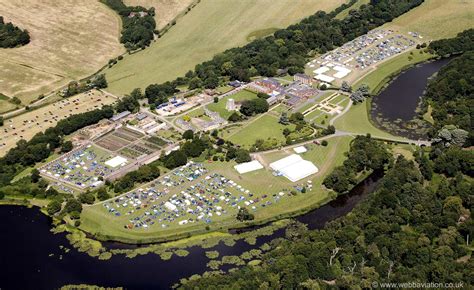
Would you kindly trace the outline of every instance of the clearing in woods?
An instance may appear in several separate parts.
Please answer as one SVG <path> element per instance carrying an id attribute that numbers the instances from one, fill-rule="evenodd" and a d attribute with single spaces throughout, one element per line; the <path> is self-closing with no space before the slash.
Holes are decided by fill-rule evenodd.
<path id="1" fill-rule="evenodd" d="M 470 0 L 430 0 L 423 3 L 405 14 L 382 26 L 382 28 L 389 28 L 405 32 L 412 31 L 420 33 L 426 40 L 446 38 L 454 37 L 460 32 L 466 29 L 474 27 L 474 1 Z"/>
<path id="2" fill-rule="evenodd" d="M 284 28 L 319 10 L 330 11 L 348 1 L 342 0 L 225 0 L 203 0 L 163 36 L 148 48 L 143 51 L 125 57 L 110 69 L 105 70 L 109 84 L 109 91 L 118 94 L 128 93 L 137 87 L 144 88 L 150 84 L 172 80 L 179 76 L 183 75 L 197 64 L 210 59 L 217 53 L 233 47 L 244 45 L 249 37 L 256 35 L 262 36 L 260 32 L 264 29 L 273 28 Z"/>
<path id="3" fill-rule="evenodd" d="M 66 84 L 72 80 L 83 78 L 95 72 L 111 59 L 124 51 L 123 45 L 119 43 L 120 27 L 120 20 L 116 13 L 98 1 L 82 0 L 63 0 L 59 6 L 58 1 L 48 0 L 39 1 L 33 0 L 14 1 L 0 0 L 1 14 L 7 22 L 12 22 L 23 29 L 27 29 L 30 33 L 31 41 L 28 45 L 10 49 L 0 49 L 0 92 L 10 97 L 19 97 L 25 106 L 42 94 L 45 94 Z M 5 111 L 3 107 L 0 111 Z"/>
<path id="4" fill-rule="evenodd" d="M 142 6 L 146 8 L 155 7 L 155 20 L 157 25 L 157 29 L 160 30 L 173 20 L 177 16 L 182 12 L 186 10 L 188 6 L 192 4 L 195 0 L 124 0 L 124 3 L 128 6 Z"/>

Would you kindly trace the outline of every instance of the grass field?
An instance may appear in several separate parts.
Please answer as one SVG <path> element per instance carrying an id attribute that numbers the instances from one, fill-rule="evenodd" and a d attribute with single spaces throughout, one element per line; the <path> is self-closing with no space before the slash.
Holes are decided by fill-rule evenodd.
<path id="1" fill-rule="evenodd" d="M 397 18 L 393 21 L 386 24 L 382 27 L 395 29 L 404 32 L 413 31 L 421 33 L 425 40 L 453 37 L 458 33 L 466 29 L 474 27 L 474 1 L 470 0 L 430 0 L 424 2 L 418 7 Z"/>
<path id="2" fill-rule="evenodd" d="M 124 3 L 129 6 L 134 6 L 138 5 L 146 8 L 155 7 L 155 19 L 158 29 L 161 29 L 174 19 L 178 15 L 185 10 L 186 10 L 189 5 L 193 3 L 194 0 L 125 0 Z"/>
<path id="3" fill-rule="evenodd" d="M 90 75 L 106 64 L 108 60 L 124 51 L 123 46 L 119 43 L 120 21 L 118 17 L 114 12 L 98 1 L 80 0 L 63 0 L 59 6 L 57 1 L 50 0 L 38 1 L 32 0 L 16 1 L 0 0 L 1 14 L 7 21 L 11 21 L 16 25 L 29 31 L 32 41 L 26 46 L 10 49 L 0 49 L 0 92 L 10 97 L 17 96 L 26 104 L 37 98 L 42 93 L 46 94 L 54 89 L 66 84 L 70 81 Z"/>
<path id="4" fill-rule="evenodd" d="M 32 111 L 14 117 L 5 121 L 4 126 L 0 127 L 0 156 L 2 156 L 10 149 L 21 139 L 28 140 L 36 134 L 56 125 L 57 122 L 71 115 L 88 111 L 98 108 L 104 105 L 112 103 L 117 100 L 96 90 L 90 95 L 87 93 L 80 94 L 53 104 L 48 105 Z"/>
<path id="5" fill-rule="evenodd" d="M 228 118 L 232 113 L 233 112 L 227 110 L 226 108 L 227 100 L 230 99 L 234 99 L 235 103 L 241 102 L 245 100 L 249 100 L 257 98 L 257 95 L 254 93 L 246 90 L 242 90 L 237 93 L 226 97 L 221 99 L 220 99 L 218 103 L 212 103 L 207 106 L 208 109 L 212 111 L 218 112 L 224 119 L 228 119 Z"/>
<path id="6" fill-rule="evenodd" d="M 370 122 L 369 117 L 367 113 L 367 100 L 362 103 L 357 104 L 352 106 L 349 111 L 339 118 L 334 122 L 334 126 L 339 130 L 353 133 L 364 134 L 368 133 L 375 137 L 396 139 L 403 140 L 404 138 L 400 137 L 396 137 L 389 133 L 384 131 L 377 128 Z"/>
<path id="7" fill-rule="evenodd" d="M 209 172 L 194 181 L 181 184 L 176 188 L 172 189 L 165 197 L 161 197 L 159 201 L 164 201 L 176 191 L 180 191 L 189 186 L 204 182 L 204 176 L 217 173 L 235 182 L 251 192 L 253 200 L 261 199 L 255 203 L 256 208 L 251 210 L 255 215 L 256 221 L 270 220 L 320 204 L 329 197 L 330 192 L 321 187 L 323 179 L 336 166 L 341 164 L 345 158 L 343 153 L 348 150 L 351 137 L 339 137 L 330 139 L 328 147 L 309 145 L 308 152 L 304 154 L 303 158 L 310 160 L 320 169 L 318 173 L 297 182 L 293 183 L 283 177 L 274 177 L 270 170 L 264 169 L 240 175 L 233 168 L 234 162 L 207 162 L 203 164 Z M 178 225 L 178 220 L 189 217 L 185 215 L 170 223 L 168 227 L 161 227 L 158 222 L 144 229 L 140 228 L 126 229 L 123 224 L 128 224 L 130 219 L 137 214 L 128 215 L 122 214 L 118 217 L 108 212 L 103 204 L 84 207 L 81 217 L 81 228 L 89 232 L 130 241 L 146 241 L 158 238 L 171 237 L 184 233 L 204 231 L 206 223 L 200 222 Z M 227 213 L 220 216 L 212 215 L 212 221 L 208 225 L 212 231 L 234 226 L 237 222 L 235 219 L 236 209 L 225 205 L 221 205 Z M 267 163 L 293 153 L 291 149 L 286 152 L 281 152 L 265 154 L 260 157 Z M 312 190 L 294 195 L 289 194 L 296 185 L 307 186 L 307 181 L 312 181 Z M 148 204 L 144 209 L 135 210 L 140 214 L 145 211 L 153 212 L 152 204 Z M 247 196 L 246 194 L 235 192 L 235 187 L 228 190 L 231 195 L 237 194 Z M 262 201 L 271 201 L 272 204 L 261 208 Z M 281 196 L 276 194 L 283 191 L 287 194 Z"/>
<path id="8" fill-rule="evenodd" d="M 286 126 L 278 123 L 279 119 L 278 118 L 268 114 L 265 114 L 252 121 L 247 125 L 242 126 L 239 131 L 231 135 L 224 136 L 225 138 L 234 143 L 245 147 L 249 147 L 254 144 L 257 139 L 261 139 L 266 140 L 270 138 L 273 138 L 281 142 L 285 142 L 285 138 L 282 132 L 284 128 L 294 129 L 294 125 L 290 125 Z"/>
<path id="9" fill-rule="evenodd" d="M 295 22 L 320 10 L 330 11 L 347 1 L 342 0 L 227 0 L 203 0 L 161 38 L 148 49 L 126 57 L 116 65 L 106 71 L 110 91 L 119 94 L 128 93 L 135 88 L 139 87 L 143 88 L 150 84 L 163 82 L 183 75 L 197 64 L 210 59 L 216 54 L 230 48 L 243 45 L 248 42 L 247 38 L 253 33 L 270 28 L 283 28 Z"/>

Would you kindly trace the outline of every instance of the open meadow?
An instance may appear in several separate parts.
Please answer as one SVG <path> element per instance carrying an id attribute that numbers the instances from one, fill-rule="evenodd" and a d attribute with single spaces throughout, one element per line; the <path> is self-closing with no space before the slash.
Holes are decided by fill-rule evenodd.
<path id="1" fill-rule="evenodd" d="M 206 162 L 177 169 L 146 186 L 102 203 L 84 207 L 81 217 L 81 229 L 91 233 L 97 233 L 104 237 L 111 237 L 125 241 L 139 241 L 144 242 L 166 237 L 171 238 L 187 233 L 204 232 L 207 225 L 210 230 L 218 230 L 235 226 L 238 222 L 235 218 L 239 206 L 246 206 L 255 216 L 256 221 L 266 221 L 309 208 L 324 202 L 330 195 L 330 191 L 324 189 L 321 185 L 324 178 L 336 166 L 343 162 L 345 153 L 349 148 L 351 137 L 330 138 L 328 146 L 307 145 L 308 151 L 301 156 L 305 159 L 312 161 L 320 169 L 318 173 L 293 183 L 281 176 L 274 176 L 269 167 L 241 175 L 233 168 L 234 162 Z M 284 152 L 262 154 L 258 158 L 265 164 L 295 153 L 290 149 Z M 302 187 L 307 187 L 306 193 L 300 192 Z"/>
<path id="2" fill-rule="evenodd" d="M 123 2 L 128 6 L 142 6 L 148 8 L 155 7 L 155 19 L 157 26 L 158 31 L 164 27 L 174 19 L 181 13 L 185 11 L 195 0 L 124 0 Z"/>
<path id="3" fill-rule="evenodd" d="M 29 140 L 36 134 L 56 125 L 58 121 L 62 120 L 71 115 L 85 112 L 100 108 L 104 105 L 110 104 L 116 101 L 116 99 L 97 90 L 80 94 L 43 107 L 25 113 L 6 120 L 4 126 L 0 127 L 0 156 L 2 156 L 10 149 L 14 147 L 16 143 L 21 139 Z"/>
<path id="4" fill-rule="evenodd" d="M 267 34 L 273 32 L 275 28 L 283 28 L 295 22 L 320 10 L 330 11 L 347 1 L 341 0 L 258 0 L 203 0 L 162 37 L 145 50 L 125 57 L 110 69 L 105 70 L 109 84 L 109 91 L 118 94 L 128 93 L 136 87 L 144 88 L 151 83 L 160 83 L 183 75 L 197 64 L 210 59 L 216 54 L 230 48 L 243 45 L 248 42 L 249 35 L 265 36 L 265 31 L 272 28 Z"/>
<path id="5" fill-rule="evenodd" d="M 85 77 L 95 72 L 107 63 L 109 59 L 115 57 L 124 51 L 123 45 L 119 43 L 120 29 L 121 24 L 118 16 L 114 12 L 98 1 L 79 0 L 75 1 L 69 0 L 61 1 L 60 6 L 57 1 L 49 0 L 38 1 L 32 0 L 16 1 L 0 0 L 1 14 L 7 21 L 11 21 L 20 28 L 29 30 L 31 43 L 21 47 L 9 49 L 0 49 L 0 92 L 10 97 L 19 97 L 25 106 L 42 94 L 45 94 L 66 84 L 70 81 Z"/>
<path id="6" fill-rule="evenodd" d="M 420 33 L 424 37 L 424 41 L 453 37 L 458 33 L 468 28 L 474 27 L 474 1 L 470 0 L 429 0 L 405 14 L 382 26 L 382 28 L 388 28 L 398 30 L 405 33 L 411 31 Z"/>

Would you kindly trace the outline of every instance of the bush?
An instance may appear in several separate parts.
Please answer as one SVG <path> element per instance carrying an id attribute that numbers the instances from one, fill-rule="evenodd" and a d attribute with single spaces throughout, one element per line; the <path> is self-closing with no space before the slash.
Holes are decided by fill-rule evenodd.
<path id="1" fill-rule="evenodd" d="M 327 140 L 323 140 L 321 143 L 322 146 L 327 146 L 328 145 L 328 141 Z"/>

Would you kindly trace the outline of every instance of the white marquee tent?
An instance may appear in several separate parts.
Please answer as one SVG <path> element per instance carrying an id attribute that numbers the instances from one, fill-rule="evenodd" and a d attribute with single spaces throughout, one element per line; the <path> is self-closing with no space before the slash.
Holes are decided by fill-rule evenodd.
<path id="1" fill-rule="evenodd" d="M 238 172 L 239 174 L 243 174 L 249 172 L 261 169 L 263 168 L 263 166 L 259 161 L 255 160 L 248 162 L 239 164 L 234 166 L 234 167 Z"/>
<path id="2" fill-rule="evenodd" d="M 296 154 L 293 154 L 289 156 L 274 162 L 269 165 L 274 170 L 280 173 L 291 181 L 295 182 L 308 176 L 318 172 L 318 169 L 312 162 L 305 160 L 300 156 Z"/>
<path id="3" fill-rule="evenodd" d="M 118 166 L 120 166 L 124 165 L 127 161 L 127 159 L 123 157 L 119 156 L 117 156 L 105 162 L 106 165 L 111 167 L 114 168 Z"/>

